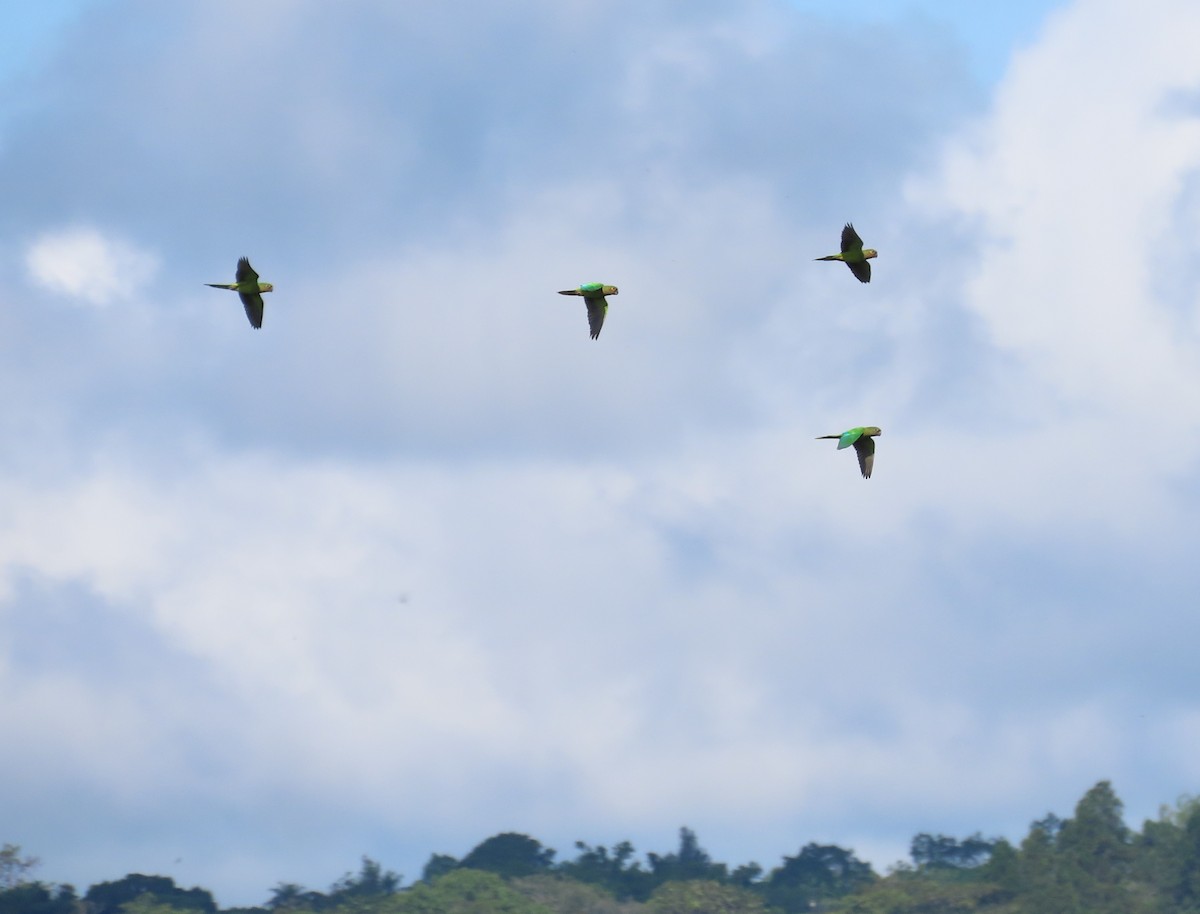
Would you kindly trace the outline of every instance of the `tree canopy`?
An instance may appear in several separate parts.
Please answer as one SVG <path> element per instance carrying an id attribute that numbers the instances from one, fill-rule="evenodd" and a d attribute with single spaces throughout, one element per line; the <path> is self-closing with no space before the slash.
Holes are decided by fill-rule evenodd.
<path id="1" fill-rule="evenodd" d="M 1050 813 L 1032 821 L 1022 840 L 920 833 L 911 839 L 910 858 L 882 876 L 847 847 L 809 842 L 768 870 L 753 861 L 732 866 L 712 859 L 693 830 L 681 827 L 676 850 L 640 856 L 628 840 L 609 847 L 576 841 L 574 858 L 556 861 L 556 852 L 530 836 L 508 831 L 483 840 L 461 859 L 433 853 L 419 880 L 405 888 L 399 875 L 369 857 L 322 892 L 293 883 L 277 883 L 260 907 L 220 910 L 208 889 L 179 887 L 171 877 L 136 873 L 90 886 L 81 899 L 71 885 L 47 885 L 32 878 L 38 861 L 11 843 L 0 847 L 0 914 L 394 914 L 841 914 L 1200 914 L 1200 800 L 1186 796 L 1135 831 L 1124 822 L 1122 803 L 1108 781 L 1100 781 L 1082 796 L 1068 819 Z"/>

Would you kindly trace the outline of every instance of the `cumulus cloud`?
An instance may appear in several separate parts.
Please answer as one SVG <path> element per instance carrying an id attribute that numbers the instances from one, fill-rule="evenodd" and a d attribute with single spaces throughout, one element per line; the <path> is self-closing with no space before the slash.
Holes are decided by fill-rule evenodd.
<path id="1" fill-rule="evenodd" d="M 29 246 L 26 255 L 26 264 L 30 277 L 44 288 L 94 306 L 105 306 L 116 300 L 129 299 L 150 283 L 158 266 L 153 255 L 119 239 L 111 238 L 92 228 L 71 228 L 42 235 Z"/>
<path id="2" fill-rule="evenodd" d="M 1070 805 L 1093 780 L 1112 776 L 1133 810 L 1152 810 L 1194 772 L 1186 729 L 1195 712 L 1173 680 L 1200 628 L 1170 609 L 1197 583 L 1189 561 L 1196 435 L 1195 282 L 1185 270 L 1164 278 L 1161 254 L 1191 258 L 1200 145 L 1192 108 L 1200 70 L 1169 24 L 1186 4 L 1159 0 L 1153 16 L 1085 0 L 1050 21 L 970 125 L 953 53 L 899 27 L 841 31 L 775 3 L 668 5 L 529 2 L 461 29 L 438 9 L 364 3 L 334 16 L 321 4 L 259 5 L 255 46 L 213 40 L 229 23 L 221 8 L 109 3 L 92 14 L 86 42 L 45 83 L 60 103 L 6 138 L 4 181 L 13 193 L 0 230 L 27 240 L 31 224 L 121 225 L 48 232 L 28 247 L 25 270 L 39 288 L 95 305 L 145 299 L 158 257 L 172 266 L 138 321 L 107 322 L 105 310 L 5 312 L 3 378 L 32 392 L 5 415 L 0 445 L 0 683 L 23 701 L 0 708 L 0 727 L 27 749 L 0 755 L 0 773 L 38 788 L 0 811 L 38 824 L 10 837 L 48 861 L 46 876 L 79 882 L 153 868 L 147 847 L 186 845 L 184 877 L 254 903 L 280 878 L 320 885 L 367 852 L 413 877 L 430 851 L 462 852 L 491 832 L 523 828 L 564 851 L 578 838 L 664 849 L 685 822 L 725 859 L 771 864 L 808 840 L 839 841 L 891 863 L 916 830 L 1019 833 L 1027 818 Z M 233 297 L 201 288 L 245 252 L 275 285 L 262 332 L 250 332 Z M 817 263 L 850 218 L 881 253 L 870 287 Z M 873 480 L 815 436 L 861 422 L 884 426 Z M 553 292 L 593 278 L 620 284 L 601 341 L 588 340 L 582 308 Z M 78 818 L 121 826 L 119 843 L 63 838 Z M 849 71 L 875 88 L 849 109 L 841 101 Z M 96 154 L 87 181 L 70 156 L 81 144 Z M 609 36 L 604 57 L 576 53 L 596 33 Z M 133 56 L 139 20 L 162 33 Z M 120 765 L 94 748 L 107 740 L 128 750 Z M 1167 702 L 1168 716 L 1141 726 L 1138 713 Z M 0 293 L 12 299 L 22 278 L 0 274 Z M 120 237 L 156 238 L 153 256 Z"/>

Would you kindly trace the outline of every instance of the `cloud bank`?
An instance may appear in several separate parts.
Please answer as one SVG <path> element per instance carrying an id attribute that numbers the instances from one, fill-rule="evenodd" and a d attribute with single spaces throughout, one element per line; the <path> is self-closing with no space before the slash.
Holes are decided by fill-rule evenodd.
<path id="1" fill-rule="evenodd" d="M 1180 40 L 1195 12 L 1169 0 L 1139 14 L 1083 0 L 1052 16 L 985 102 L 954 46 L 899 24 L 853 29 L 778 4 L 525 3 L 506 9 L 358 4 L 334 17 L 321 3 L 257 4 L 230 35 L 227 5 L 104 4 L 82 19 L 62 55 L 21 87 L 41 102 L 7 121 L 0 234 L 23 257 L 0 264 L 0 380 L 17 395 L 0 426 L 0 728 L 0 774 L 29 786 L 0 809 L 50 878 L 84 883 L 149 870 L 214 888 L 223 904 L 260 902 L 278 880 L 322 886 L 367 853 L 413 879 L 430 851 L 459 853 L 498 830 L 525 830 L 566 854 L 576 838 L 665 850 L 685 823 L 718 858 L 771 864 L 810 840 L 839 842 L 886 866 L 918 831 L 1020 833 L 1047 808 L 1063 812 L 1098 778 L 1112 778 L 1135 816 L 1193 786 L 1197 759 L 1192 661 L 1197 437 L 1195 198 L 1199 65 Z M 262 333 L 250 333 L 234 297 L 210 290 L 244 253 L 272 283 Z M 881 252 L 870 287 L 811 257 L 828 252 L 847 219 Z M 864 422 L 884 427 L 872 481 L 817 436 Z M 600 341 L 589 341 L 582 306 L 553 292 L 595 278 L 620 284 Z"/>

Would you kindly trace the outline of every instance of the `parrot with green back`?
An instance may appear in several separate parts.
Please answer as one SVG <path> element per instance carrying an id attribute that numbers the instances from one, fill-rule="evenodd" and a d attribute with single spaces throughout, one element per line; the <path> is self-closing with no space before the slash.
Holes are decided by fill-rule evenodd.
<path id="1" fill-rule="evenodd" d="M 599 335 L 607 313 L 608 305 L 605 296 L 618 294 L 618 287 L 611 285 L 606 285 L 599 283 L 585 283 L 576 289 L 560 291 L 558 294 L 584 297 L 587 310 L 591 339 L 597 339 Z"/>
<path id="2" fill-rule="evenodd" d="M 264 304 L 261 293 L 273 292 L 273 284 L 259 281 L 259 275 L 254 271 L 246 257 L 241 257 L 238 262 L 235 276 L 236 282 L 232 284 L 214 284 L 206 283 L 205 285 L 215 288 L 237 291 L 251 325 L 256 329 L 261 328 L 264 310 Z"/>
<path id="3" fill-rule="evenodd" d="M 816 440 L 829 439 L 835 439 L 839 442 L 836 449 L 840 450 L 853 445 L 857 454 L 860 470 L 864 479 L 869 479 L 872 473 L 875 450 L 874 437 L 882 434 L 880 427 L 869 426 L 852 428 L 840 434 L 818 436 Z"/>
<path id="4" fill-rule="evenodd" d="M 863 283 L 869 283 L 871 278 L 871 267 L 868 261 L 878 256 L 876 249 L 864 249 L 862 240 L 855 230 L 852 224 L 847 223 L 842 231 L 841 240 L 841 253 L 815 258 L 820 261 L 841 261 L 847 264 L 853 275 Z"/>

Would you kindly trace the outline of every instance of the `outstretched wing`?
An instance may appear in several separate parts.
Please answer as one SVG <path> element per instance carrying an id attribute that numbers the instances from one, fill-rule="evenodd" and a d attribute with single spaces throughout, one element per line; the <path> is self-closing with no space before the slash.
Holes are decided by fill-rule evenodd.
<path id="1" fill-rule="evenodd" d="M 599 335 L 605 319 L 607 310 L 607 300 L 602 296 L 597 297 L 586 297 L 585 301 L 587 306 L 590 335 L 592 339 L 597 339 Z"/>
<path id="2" fill-rule="evenodd" d="M 247 316 L 252 326 L 256 329 L 260 329 L 262 325 L 264 310 L 264 302 L 261 294 L 257 292 L 249 293 L 241 292 L 239 296 L 243 304 Z"/>
<path id="3" fill-rule="evenodd" d="M 243 257 L 238 260 L 236 275 L 236 280 L 238 283 L 249 282 L 257 283 L 259 276 L 253 269 L 250 264 L 247 257 Z M 261 315 L 261 299 L 259 309 Z"/>
<path id="4" fill-rule="evenodd" d="M 861 253 L 863 246 L 863 242 L 851 223 L 847 223 L 842 231 L 841 238 L 841 253 L 848 253 L 852 252 Z"/>
<path id="5" fill-rule="evenodd" d="M 872 473 L 875 450 L 875 443 L 873 437 L 863 436 L 855 440 L 854 444 L 860 468 L 863 478 L 870 478 Z"/>
<path id="6" fill-rule="evenodd" d="M 871 278 L 871 267 L 869 261 L 865 260 L 855 262 L 847 262 L 847 265 L 855 277 L 862 283 L 869 283 Z"/>

